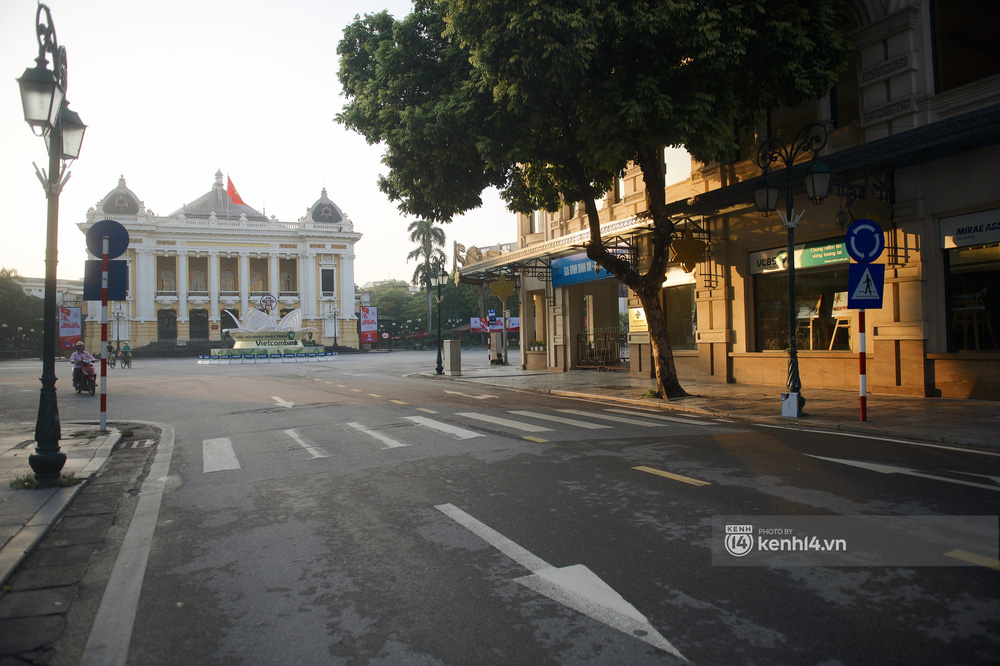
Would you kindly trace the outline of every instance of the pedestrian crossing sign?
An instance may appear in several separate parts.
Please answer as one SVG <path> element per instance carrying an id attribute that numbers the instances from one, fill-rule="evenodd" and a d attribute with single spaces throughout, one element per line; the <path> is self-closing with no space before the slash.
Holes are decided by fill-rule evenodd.
<path id="1" fill-rule="evenodd" d="M 885 264 L 863 264 L 853 263 L 849 265 L 848 304 L 849 309 L 881 309 L 883 302 Z"/>

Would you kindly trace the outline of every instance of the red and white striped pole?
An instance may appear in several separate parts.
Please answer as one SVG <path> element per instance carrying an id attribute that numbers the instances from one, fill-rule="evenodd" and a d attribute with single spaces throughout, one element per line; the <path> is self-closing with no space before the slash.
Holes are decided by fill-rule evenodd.
<path id="1" fill-rule="evenodd" d="M 860 308 L 858 317 L 859 335 L 860 382 L 860 422 L 867 422 L 867 407 L 866 402 L 867 392 L 866 369 L 866 353 L 865 330 L 865 310 Z"/>
<path id="2" fill-rule="evenodd" d="M 107 434 L 106 420 L 107 404 L 106 396 L 107 368 L 108 314 L 108 302 L 109 240 L 108 236 L 104 236 L 102 242 L 102 276 L 101 297 L 102 301 L 101 316 L 101 372 L 100 395 L 100 428 L 102 433 Z"/>

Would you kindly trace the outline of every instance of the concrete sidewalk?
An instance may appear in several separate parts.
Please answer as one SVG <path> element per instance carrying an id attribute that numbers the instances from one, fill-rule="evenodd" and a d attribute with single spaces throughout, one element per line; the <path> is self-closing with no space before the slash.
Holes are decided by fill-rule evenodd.
<path id="1" fill-rule="evenodd" d="M 37 490 L 12 489 L 9 482 L 32 473 L 28 461 L 35 448 L 33 423 L 0 424 L 0 586 L 4 585 L 23 559 L 58 521 L 69 505 L 84 486 L 83 482 L 70 486 Z M 114 446 L 120 439 L 120 432 L 110 427 L 107 434 L 101 434 L 97 424 L 62 424 L 61 426 L 62 437 L 59 448 L 68 456 L 63 471 L 85 481 L 93 476 L 109 457 Z"/>
<path id="2" fill-rule="evenodd" d="M 656 388 L 654 379 L 634 378 L 621 371 L 575 370 L 564 372 L 520 370 L 516 364 L 517 354 L 511 353 L 508 366 L 490 366 L 485 356 L 463 354 L 462 376 L 440 378 L 482 385 L 622 402 L 647 408 L 672 410 L 766 423 L 849 431 L 939 443 L 981 448 L 1000 448 L 1000 401 L 994 401 L 867 395 L 867 421 L 860 422 L 860 392 L 803 387 L 802 394 L 807 401 L 800 419 L 782 417 L 780 397 L 785 387 L 731 384 L 691 381 L 680 382 L 690 396 L 669 401 L 645 397 L 648 392 Z M 422 375 L 438 378 L 432 371 Z"/>

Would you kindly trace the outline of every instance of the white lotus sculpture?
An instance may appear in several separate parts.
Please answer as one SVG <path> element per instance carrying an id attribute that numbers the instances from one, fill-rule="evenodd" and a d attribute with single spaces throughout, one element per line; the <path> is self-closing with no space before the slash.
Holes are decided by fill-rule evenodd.
<path id="1" fill-rule="evenodd" d="M 259 309 L 251 308 L 241 320 L 229 310 L 224 311 L 240 324 L 237 328 L 222 329 L 226 332 L 248 333 L 275 332 L 310 330 L 319 330 L 314 328 L 302 328 L 303 315 L 301 308 L 290 311 L 276 324 L 269 315 Z"/>

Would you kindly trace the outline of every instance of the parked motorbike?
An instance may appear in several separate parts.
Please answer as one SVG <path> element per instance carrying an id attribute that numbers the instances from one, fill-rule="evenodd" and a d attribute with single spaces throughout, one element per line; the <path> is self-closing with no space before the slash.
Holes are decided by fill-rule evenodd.
<path id="1" fill-rule="evenodd" d="M 81 364 L 79 376 L 74 371 L 73 387 L 77 393 L 88 392 L 92 397 L 95 393 L 96 383 L 96 370 L 93 365 L 93 362 L 87 361 Z"/>

